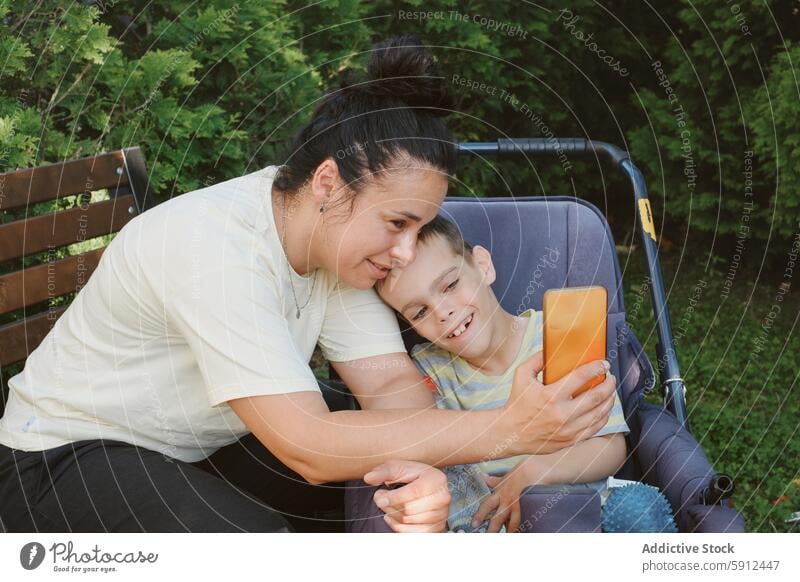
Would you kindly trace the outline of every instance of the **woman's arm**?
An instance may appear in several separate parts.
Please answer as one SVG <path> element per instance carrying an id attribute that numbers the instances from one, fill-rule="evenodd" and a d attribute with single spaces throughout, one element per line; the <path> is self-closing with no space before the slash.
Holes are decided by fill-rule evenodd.
<path id="1" fill-rule="evenodd" d="M 423 409 L 352 411 L 330 412 L 320 393 L 306 391 L 279 395 L 259 396 L 230 400 L 229 404 L 255 436 L 283 462 L 313 484 L 361 478 L 375 467 L 391 459 L 409 459 L 435 466 L 442 466 L 474 460 L 481 456 L 481 451 L 490 451 L 500 439 L 499 434 L 508 430 L 500 409 L 475 412 Z"/>
<path id="2" fill-rule="evenodd" d="M 475 462 L 494 454 L 499 443 L 508 443 L 508 455 L 527 453 L 550 453 L 593 435 L 604 426 L 614 401 L 616 380 L 610 373 L 600 385 L 572 400 L 571 395 L 601 370 L 598 361 L 582 366 L 555 383 L 544 387 L 535 377 L 542 366 L 542 358 L 539 352 L 517 368 L 508 402 L 502 408 L 477 411 L 462 411 L 427 409 L 344 411 L 330 412 L 320 394 L 309 391 L 234 399 L 227 402 L 252 433 L 283 462 L 312 483 L 360 478 L 376 466 L 390 459 L 407 459 L 438 466 Z M 392 383 L 383 387 L 387 394 L 398 394 L 408 387 Z"/>
<path id="3" fill-rule="evenodd" d="M 395 409 L 412 408 L 420 409 L 435 407 L 433 392 L 426 385 L 421 374 L 407 353 L 393 353 L 345 362 L 330 362 L 334 369 L 357 399 L 363 410 Z"/>

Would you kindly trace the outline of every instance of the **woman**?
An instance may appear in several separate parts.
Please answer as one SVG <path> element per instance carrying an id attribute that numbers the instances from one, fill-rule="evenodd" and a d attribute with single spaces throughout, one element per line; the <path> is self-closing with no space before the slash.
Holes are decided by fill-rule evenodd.
<path id="1" fill-rule="evenodd" d="M 0 521 L 11 531 L 288 531 L 294 514 L 304 514 L 326 494 L 322 483 L 364 477 L 369 482 L 406 482 L 391 501 L 407 529 L 443 530 L 449 498 L 442 473 L 431 466 L 473 462 L 495 452 L 498 443 L 513 441 L 508 453 L 552 452 L 594 433 L 605 423 L 614 391 L 610 383 L 583 400 L 569 401 L 570 386 L 557 386 L 546 394 L 524 389 L 534 370 L 521 365 L 509 403 L 502 409 L 476 412 L 436 411 L 430 394 L 404 350 L 395 318 L 370 289 L 392 267 L 413 261 L 417 230 L 436 215 L 454 170 L 455 152 L 445 124 L 446 92 L 429 54 L 412 38 L 398 38 L 377 47 L 368 68 L 369 79 L 324 96 L 310 121 L 297 135 L 286 163 L 177 197 L 133 219 L 109 245 L 95 273 L 10 385 L 9 399 L 0 426 Z M 363 411 L 330 411 L 308 364 L 316 343 L 359 401 Z"/>

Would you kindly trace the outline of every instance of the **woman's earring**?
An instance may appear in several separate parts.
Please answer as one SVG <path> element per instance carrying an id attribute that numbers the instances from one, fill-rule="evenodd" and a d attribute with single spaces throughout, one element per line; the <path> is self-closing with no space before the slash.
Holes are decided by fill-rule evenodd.
<path id="1" fill-rule="evenodd" d="M 320 208 L 319 212 L 322 213 L 324 212 L 324 206 L 320 206 Z"/>

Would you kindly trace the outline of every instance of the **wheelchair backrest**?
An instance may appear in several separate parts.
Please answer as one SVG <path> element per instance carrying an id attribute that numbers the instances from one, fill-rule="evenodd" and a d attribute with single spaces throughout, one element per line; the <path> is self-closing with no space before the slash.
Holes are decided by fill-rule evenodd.
<path id="1" fill-rule="evenodd" d="M 603 215 L 593 204 L 580 199 L 561 196 L 543 196 L 509 198 L 472 198 L 452 197 L 446 198 L 440 213 L 458 225 L 466 241 L 472 245 L 480 245 L 490 250 L 497 275 L 493 288 L 503 308 L 516 315 L 530 309 L 542 310 L 543 293 L 548 289 L 602 284 L 608 291 L 608 349 L 612 349 L 617 342 L 619 324 L 625 320 L 625 312 L 620 269 L 611 232 Z M 423 340 L 404 323 L 400 321 L 407 350 Z"/>

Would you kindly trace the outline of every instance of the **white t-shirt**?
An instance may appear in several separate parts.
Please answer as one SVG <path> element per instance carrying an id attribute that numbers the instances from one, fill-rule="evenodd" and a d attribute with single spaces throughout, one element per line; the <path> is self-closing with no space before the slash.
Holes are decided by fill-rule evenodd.
<path id="1" fill-rule="evenodd" d="M 320 268 L 314 293 L 298 320 L 289 275 L 301 307 L 312 290 L 313 275 L 302 277 L 289 267 L 275 225 L 271 203 L 272 181 L 278 167 L 272 167 L 176 197 L 136 217 L 123 228 L 106 248 L 98 268 L 38 348 L 31 353 L 22 372 L 10 379 L 9 399 L 0 426 L 0 444 L 27 451 L 44 450 L 79 440 L 105 438 L 138 445 L 187 462 L 198 461 L 247 434 L 247 429 L 226 401 L 247 396 L 320 390 L 308 363 L 317 342 L 328 361 L 344 361 L 405 351 L 395 316 L 372 289 L 358 290 L 336 281 L 334 276 Z"/>

